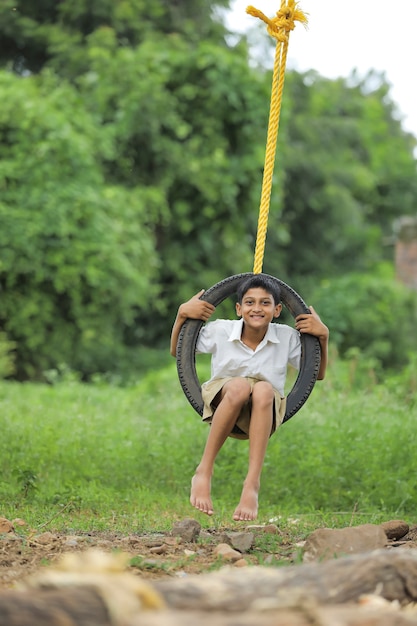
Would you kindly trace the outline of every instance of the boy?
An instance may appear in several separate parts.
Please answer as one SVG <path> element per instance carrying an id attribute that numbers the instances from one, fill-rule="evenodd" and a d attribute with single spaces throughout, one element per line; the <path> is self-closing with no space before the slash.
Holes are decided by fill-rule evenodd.
<path id="1" fill-rule="evenodd" d="M 324 378 L 327 365 L 329 331 L 313 308 L 309 306 L 311 313 L 301 314 L 296 317 L 294 329 L 286 325 L 272 323 L 273 319 L 279 317 L 282 309 L 280 289 L 274 281 L 260 273 L 247 278 L 237 292 L 236 312 L 240 320 L 216 320 L 202 327 L 196 346 L 197 353 L 212 353 L 211 379 L 202 385 L 202 394 L 204 403 L 203 420 L 211 424 L 203 455 L 192 479 L 190 501 L 192 505 L 200 511 L 210 516 L 214 513 L 211 498 L 211 479 L 217 455 L 228 436 L 249 439 L 249 464 L 239 503 L 233 514 L 234 521 L 251 521 L 257 518 L 261 471 L 269 438 L 282 421 L 285 414 L 284 386 L 288 362 L 298 370 L 301 350 L 300 333 L 308 333 L 318 337 L 321 349 L 321 362 L 318 377 L 319 381 Z M 214 305 L 199 299 L 204 289 L 188 301 L 180 305 L 171 335 L 171 354 L 175 357 L 178 338 L 183 323 L 189 318 L 207 321 L 215 310 Z"/>

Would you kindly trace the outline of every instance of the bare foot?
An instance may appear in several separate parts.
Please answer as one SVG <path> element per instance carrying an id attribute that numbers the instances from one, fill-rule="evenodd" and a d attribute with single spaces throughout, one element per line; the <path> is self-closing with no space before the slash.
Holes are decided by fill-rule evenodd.
<path id="1" fill-rule="evenodd" d="M 240 501 L 234 512 L 233 517 L 234 521 L 252 521 L 256 519 L 258 512 L 258 490 L 254 488 L 244 486 L 242 492 Z"/>
<path id="2" fill-rule="evenodd" d="M 196 473 L 193 477 L 191 483 L 190 503 L 198 510 L 210 516 L 214 514 L 211 498 L 211 481 L 209 477 Z"/>

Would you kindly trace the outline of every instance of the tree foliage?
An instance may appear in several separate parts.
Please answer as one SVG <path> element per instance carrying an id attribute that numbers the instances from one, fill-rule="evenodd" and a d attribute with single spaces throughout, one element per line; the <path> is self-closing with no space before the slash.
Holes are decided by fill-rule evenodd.
<path id="1" fill-rule="evenodd" d="M 17 344 L 17 374 L 34 376 L 57 363 L 64 362 L 87 373 L 109 364 L 123 338 L 124 329 L 133 323 L 140 301 L 151 298 L 155 291 L 153 280 L 158 262 L 147 210 L 154 199 L 114 184 L 105 184 L 101 170 L 99 157 L 106 148 L 90 115 L 85 111 L 78 93 L 69 86 L 60 84 L 52 77 L 21 79 L 6 73 L 0 73 L 0 88 L 5 97 L 0 113 L 0 224 L 0 325 Z"/>
<path id="2" fill-rule="evenodd" d="M 106 178 L 122 182 L 126 186 L 139 189 L 152 189 L 161 199 L 155 225 L 156 249 L 161 259 L 160 280 L 168 303 L 173 303 L 190 291 L 190 285 L 211 284 L 221 270 L 234 273 L 242 268 L 250 269 L 258 200 L 257 196 L 263 159 L 259 136 L 264 133 L 267 109 L 260 113 L 261 107 L 267 96 L 264 77 L 249 70 L 245 52 L 237 53 L 207 41 L 191 44 L 178 37 L 174 36 L 162 45 L 159 37 L 151 37 L 135 50 L 91 46 L 90 73 L 78 78 L 78 87 L 93 113 L 112 138 L 114 151 L 103 163 Z M 184 292 L 178 295 L 178 285 L 184 285 Z"/>
<path id="3" fill-rule="evenodd" d="M 4 95 L 0 115 L 0 222 L 0 327 L 16 345 L 18 375 L 35 376 L 61 362 L 86 374 L 113 369 L 134 348 L 150 345 L 167 345 L 171 322 L 179 302 L 228 275 L 252 269 L 263 169 L 271 80 L 271 73 L 250 63 L 245 39 L 232 46 L 215 11 L 229 2 L 116 0 L 63 0 L 58 3 L 51 0 L 4 0 L 0 8 L 0 33 L 2 37 L 0 87 Z M 403 130 L 383 76 L 373 75 L 331 81 L 313 73 L 287 72 L 265 254 L 264 269 L 300 289 L 322 278 L 336 277 L 352 271 L 369 271 L 392 251 L 385 246 L 393 218 L 415 211 L 417 197 L 415 140 Z"/>
<path id="4" fill-rule="evenodd" d="M 392 249 L 383 245 L 392 234 L 392 223 L 396 215 L 415 213 L 417 194 L 416 161 L 412 153 L 417 141 L 403 130 L 395 106 L 389 97 L 389 87 L 382 77 L 372 72 L 362 79 L 353 74 L 349 79 L 328 80 L 311 71 L 303 74 L 291 71 L 286 80 L 286 93 L 290 109 L 285 130 L 285 142 L 282 148 L 281 165 L 284 175 L 283 209 L 279 216 L 280 223 L 287 231 L 287 240 L 280 245 L 285 256 L 281 258 L 288 276 L 320 278 L 357 270 L 370 270 L 382 258 L 392 258 Z"/>
<path id="5" fill-rule="evenodd" d="M 221 38 L 224 30 L 219 21 L 214 19 L 214 7 L 228 7 L 229 0 L 218 0 L 208 3 L 203 0 L 154 0 L 150 2 L 143 0 L 98 0 L 94 2 L 87 0 L 36 0 L 2 0 L 0 8 L 0 31 L 2 38 L 0 53 L 0 62 L 6 63 L 19 73 L 28 71 L 37 73 L 46 66 L 54 68 L 61 76 L 74 77 L 88 70 L 88 61 L 85 57 L 85 50 L 89 43 L 89 38 L 102 29 L 111 31 L 117 42 L 118 47 L 135 47 L 141 44 L 149 33 L 158 32 L 161 39 L 174 33 L 180 33 L 190 40 Z"/>
<path id="6" fill-rule="evenodd" d="M 373 368 L 379 373 L 384 369 L 399 371 L 417 351 L 417 336 L 415 329 L 417 322 L 417 293 L 396 281 L 390 265 L 381 264 L 372 274 L 351 273 L 345 276 L 321 281 L 313 293 L 314 301 L 317 307 L 326 312 L 326 321 L 331 329 L 331 340 L 341 356 L 353 356 L 354 350 L 358 350 L 368 363 L 373 363 Z"/>

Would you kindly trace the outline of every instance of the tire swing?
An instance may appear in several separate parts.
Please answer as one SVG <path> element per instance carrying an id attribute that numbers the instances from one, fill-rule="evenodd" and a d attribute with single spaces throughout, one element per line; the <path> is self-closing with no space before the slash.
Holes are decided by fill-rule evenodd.
<path id="1" fill-rule="evenodd" d="M 180 382 L 185 395 L 193 408 L 201 415 L 203 414 L 203 403 L 200 384 L 196 370 L 195 350 L 199 333 L 203 324 L 201 320 L 188 319 L 182 327 L 177 344 L 177 369 Z M 304 404 L 312 391 L 318 375 L 321 356 L 320 346 L 317 338 L 307 334 L 301 334 L 301 352 L 300 369 L 293 387 L 287 397 L 286 410 L 283 423 L 291 418 Z M 241 283 L 255 273 L 242 273 L 224 279 L 204 292 L 200 299 L 207 301 L 216 306 L 235 293 Z M 309 309 L 299 295 L 289 286 L 282 281 L 272 276 L 268 276 L 281 288 L 282 302 L 294 318 L 301 313 L 309 313 Z"/>
<path id="2" fill-rule="evenodd" d="M 248 7 L 247 12 L 263 20 L 267 25 L 269 34 L 277 40 L 273 77 L 271 102 L 267 138 L 266 152 L 253 272 L 242 273 L 225 278 L 204 292 L 201 299 L 217 306 L 227 298 L 235 294 L 241 283 L 253 275 L 261 273 L 264 253 L 274 164 L 285 70 L 285 65 L 290 31 L 294 29 L 294 21 L 308 22 L 305 16 L 300 10 L 296 9 L 294 0 L 288 0 L 288 7 L 283 0 L 280 9 L 272 20 L 253 7 Z M 177 343 L 177 372 L 184 394 L 197 413 L 203 415 L 203 403 L 200 383 L 196 369 L 196 346 L 200 330 L 203 324 L 201 320 L 188 319 L 182 326 Z M 301 338 L 301 354 L 300 367 L 297 378 L 287 397 L 286 411 L 283 422 L 288 421 L 304 404 L 312 391 L 318 376 L 321 358 L 321 351 L 318 337 L 302 333 Z M 266 275 L 278 284 L 281 291 L 282 302 L 294 318 L 302 313 L 311 313 L 301 297 L 288 285 L 274 276 Z"/>

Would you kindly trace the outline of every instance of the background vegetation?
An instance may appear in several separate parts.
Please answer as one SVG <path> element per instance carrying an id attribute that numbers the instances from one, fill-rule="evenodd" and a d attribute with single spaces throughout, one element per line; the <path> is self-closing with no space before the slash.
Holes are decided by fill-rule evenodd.
<path id="1" fill-rule="evenodd" d="M 53 385 L 12 383 L 0 383 L 0 410 L 3 434 L 0 444 L 0 494 L 3 516 L 24 517 L 32 527 L 53 519 L 53 526 L 83 530 L 110 529 L 138 532 L 153 529 L 170 530 L 173 520 L 193 515 L 205 526 L 231 525 L 247 463 L 247 442 L 230 439 L 220 453 L 213 482 L 214 518 L 192 511 L 188 502 L 190 480 L 206 438 L 206 428 L 180 392 L 173 363 L 168 367 L 149 375 L 133 388 L 112 387 L 98 380 L 93 384 L 81 384 L 67 374 Z M 263 473 L 259 517 L 260 523 L 276 518 L 300 517 L 320 523 L 331 518 L 336 525 L 402 518 L 414 523 L 417 515 L 414 458 L 416 439 L 414 424 L 417 385 L 416 360 L 401 375 L 389 377 L 383 385 L 375 383 L 371 362 L 353 357 L 348 362 L 332 361 L 327 381 L 317 384 L 308 402 L 270 441 Z"/>
<path id="2" fill-rule="evenodd" d="M 170 328 L 179 303 L 227 276 L 252 270 L 270 95 L 271 71 L 253 62 L 245 37 L 230 39 L 220 17 L 229 2 L 217 1 L 69 0 L 3 0 L 0 7 L 0 254 L 0 378 L 9 380 L 0 383 L 0 491 L 3 515 L 27 517 L 33 524 L 50 516 L 79 527 L 164 525 L 176 515 L 188 514 L 188 487 L 206 432 L 181 393 L 168 352 Z M 272 441 L 264 473 L 260 517 L 265 520 L 290 512 L 332 511 L 349 515 L 415 515 L 416 491 L 413 466 L 417 333 L 417 293 L 395 281 L 393 223 L 400 216 L 417 214 L 416 138 L 405 131 L 385 77 L 374 73 L 330 81 L 313 72 L 287 71 L 264 266 L 264 271 L 283 279 L 316 308 L 331 329 L 332 360 L 327 381 L 318 385 L 309 401 Z M 237 500 L 246 461 L 246 443 L 230 441 L 216 472 L 217 520 L 230 519 L 230 503 Z"/>
<path id="3" fill-rule="evenodd" d="M 245 37 L 229 39 L 220 17 L 228 2 L 152 2 L 152 7 L 140 0 L 61 1 L 4 0 L 0 8 L 0 88 L 3 94 L 0 116 L 0 373 L 10 376 L 12 355 L 17 380 L 45 380 L 50 370 L 72 369 L 85 380 L 98 373 L 125 380 L 161 361 L 150 349 L 167 349 L 170 328 L 178 303 L 229 275 L 252 270 L 270 94 L 271 72 L 253 62 Z M 287 72 L 276 169 L 272 196 L 264 270 L 288 282 L 323 314 L 332 326 L 332 340 L 343 356 L 350 347 L 364 349 L 384 367 L 406 364 L 417 340 L 410 330 L 416 320 L 415 297 L 393 281 L 393 220 L 402 215 L 416 215 L 417 193 L 415 138 L 405 132 L 383 75 L 372 74 L 328 81 L 314 72 Z"/>

